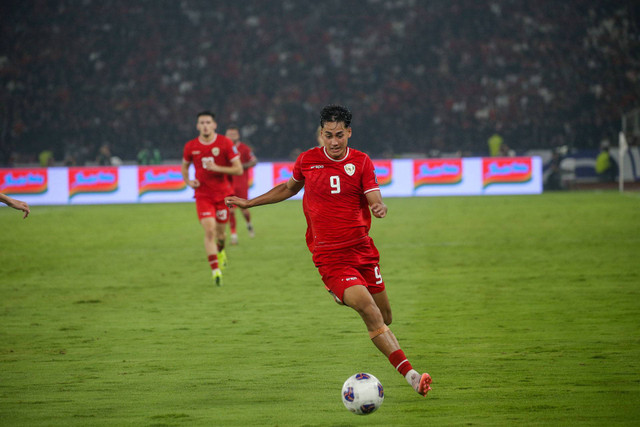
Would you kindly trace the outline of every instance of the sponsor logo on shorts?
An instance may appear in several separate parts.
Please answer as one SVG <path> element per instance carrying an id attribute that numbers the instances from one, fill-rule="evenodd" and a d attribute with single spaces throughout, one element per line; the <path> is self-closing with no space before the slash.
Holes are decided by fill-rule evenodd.
<path id="1" fill-rule="evenodd" d="M 309 168 L 311 169 L 320 169 L 324 168 L 324 165 L 314 165 Z"/>
<path id="2" fill-rule="evenodd" d="M 201 212 L 201 216 L 212 216 L 212 213 L 207 211 L 208 212 Z"/>
<path id="3" fill-rule="evenodd" d="M 216 216 L 218 219 L 223 221 L 227 219 L 227 217 L 228 211 L 225 209 L 221 210 L 217 210 L 216 212 Z"/>
<path id="4" fill-rule="evenodd" d="M 341 280 L 348 282 L 348 281 L 352 281 L 357 280 L 357 277 L 347 277 L 349 278 L 344 278 Z"/>

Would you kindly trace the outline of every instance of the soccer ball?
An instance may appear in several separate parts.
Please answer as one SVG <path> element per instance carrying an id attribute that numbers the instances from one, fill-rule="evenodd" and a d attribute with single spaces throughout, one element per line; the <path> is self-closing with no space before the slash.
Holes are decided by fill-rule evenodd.
<path id="1" fill-rule="evenodd" d="M 383 387 L 379 380 L 373 375 L 366 373 L 357 373 L 347 379 L 342 388 L 342 399 L 343 403 L 348 410 L 359 415 L 366 415 L 374 412 L 382 405 L 384 398 L 384 394 Z"/>

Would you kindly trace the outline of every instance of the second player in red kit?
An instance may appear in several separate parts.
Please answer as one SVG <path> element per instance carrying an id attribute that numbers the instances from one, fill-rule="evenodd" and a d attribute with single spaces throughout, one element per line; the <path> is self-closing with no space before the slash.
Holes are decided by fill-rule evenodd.
<path id="1" fill-rule="evenodd" d="M 206 111 L 198 114 L 197 121 L 198 137 L 186 143 L 183 151 L 182 172 L 183 178 L 187 184 L 194 189 L 197 213 L 205 234 L 204 244 L 214 281 L 218 286 L 222 285 L 222 274 L 221 269 L 226 261 L 226 254 L 224 250 L 226 224 L 229 219 L 229 209 L 224 202 L 224 197 L 234 194 L 229 175 L 241 175 L 243 171 L 238 152 L 232 141 L 228 138 L 215 132 L 217 125 L 214 113 Z M 190 179 L 188 173 L 191 163 L 195 169 L 195 179 Z"/>

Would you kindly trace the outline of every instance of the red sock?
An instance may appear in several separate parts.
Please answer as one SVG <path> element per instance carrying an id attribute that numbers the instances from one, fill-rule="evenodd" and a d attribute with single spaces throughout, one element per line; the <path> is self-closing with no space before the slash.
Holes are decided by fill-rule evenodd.
<path id="1" fill-rule="evenodd" d="M 250 213 L 248 209 L 243 211 L 242 212 L 247 223 L 250 223 L 251 219 Z"/>
<path id="2" fill-rule="evenodd" d="M 219 268 L 218 257 L 217 255 L 209 255 L 208 258 L 208 260 L 212 270 L 218 269 Z"/>
<path id="3" fill-rule="evenodd" d="M 390 362 L 398 372 L 404 376 L 412 369 L 412 366 L 401 349 L 399 349 L 390 354 L 389 359 Z"/>
<path id="4" fill-rule="evenodd" d="M 230 227 L 231 233 L 234 234 L 236 233 L 236 218 L 234 213 L 231 213 L 229 217 Z"/>
<path id="5" fill-rule="evenodd" d="M 223 240 L 217 240 L 217 246 L 218 252 L 220 252 L 224 249 L 225 241 Z"/>

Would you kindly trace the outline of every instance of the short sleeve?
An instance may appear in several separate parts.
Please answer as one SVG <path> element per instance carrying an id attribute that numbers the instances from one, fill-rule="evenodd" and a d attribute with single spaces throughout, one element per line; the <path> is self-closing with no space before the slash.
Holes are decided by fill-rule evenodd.
<path id="1" fill-rule="evenodd" d="M 190 144 L 191 143 L 187 142 L 184 147 L 183 152 L 183 159 L 188 162 L 192 162 L 193 160 L 192 151 L 190 148 Z"/>
<path id="2" fill-rule="evenodd" d="M 304 181 L 305 180 L 304 176 L 302 172 L 302 158 L 304 155 L 304 153 L 301 153 L 296 160 L 295 164 L 294 165 L 292 173 L 292 177 L 295 181 L 300 182 Z"/>
<path id="3" fill-rule="evenodd" d="M 228 157 L 228 161 L 230 162 L 235 158 L 240 156 L 238 149 L 234 143 L 229 139 L 226 140 L 227 144 L 227 150 L 226 150 Z"/>
<path id="4" fill-rule="evenodd" d="M 367 193 L 375 190 L 379 190 L 379 187 L 375 173 L 375 168 L 373 163 L 369 157 L 365 155 L 363 164 L 362 183 L 363 193 Z"/>

